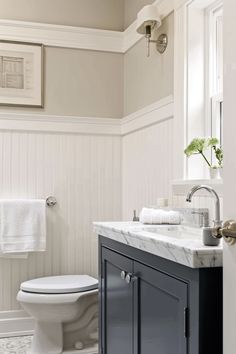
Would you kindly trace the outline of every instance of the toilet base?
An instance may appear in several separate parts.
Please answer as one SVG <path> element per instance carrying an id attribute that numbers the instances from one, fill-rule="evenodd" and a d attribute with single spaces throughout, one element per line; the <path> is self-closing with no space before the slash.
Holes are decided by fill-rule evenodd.
<path id="1" fill-rule="evenodd" d="M 36 322 L 35 331 L 35 335 L 34 333 L 32 344 L 28 354 L 62 354 L 63 346 L 63 332 L 62 323 Z"/>

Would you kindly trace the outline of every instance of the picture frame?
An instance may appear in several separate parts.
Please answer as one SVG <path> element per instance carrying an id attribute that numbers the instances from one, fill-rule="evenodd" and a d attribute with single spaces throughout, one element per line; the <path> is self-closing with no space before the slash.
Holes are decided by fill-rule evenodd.
<path id="1" fill-rule="evenodd" d="M 23 42 L 19 42 L 0 40 L 0 106 L 12 106 L 35 107 L 43 108 L 44 104 L 43 79 L 43 74 L 44 48 L 43 44 Z"/>

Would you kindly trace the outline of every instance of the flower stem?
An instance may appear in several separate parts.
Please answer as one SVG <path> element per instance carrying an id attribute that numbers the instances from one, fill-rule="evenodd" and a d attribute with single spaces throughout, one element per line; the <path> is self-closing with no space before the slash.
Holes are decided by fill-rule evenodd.
<path id="1" fill-rule="evenodd" d="M 211 167 L 211 165 L 204 154 L 203 153 L 202 151 L 199 151 L 201 155 L 202 155 L 209 167 Z"/>

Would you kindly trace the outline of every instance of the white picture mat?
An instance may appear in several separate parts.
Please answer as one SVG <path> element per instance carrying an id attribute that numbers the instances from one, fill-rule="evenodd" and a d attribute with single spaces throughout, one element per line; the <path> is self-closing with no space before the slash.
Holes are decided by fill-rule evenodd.
<path id="1" fill-rule="evenodd" d="M 21 44 L 8 42 L 0 42 L 0 104 L 5 105 L 23 105 L 42 106 L 42 45 Z"/>

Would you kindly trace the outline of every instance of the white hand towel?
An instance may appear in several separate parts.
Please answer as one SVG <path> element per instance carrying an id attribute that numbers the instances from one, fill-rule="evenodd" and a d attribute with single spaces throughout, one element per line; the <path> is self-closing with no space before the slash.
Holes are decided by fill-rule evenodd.
<path id="1" fill-rule="evenodd" d="M 46 251 L 46 209 L 45 200 L 29 199 L 20 199 L 16 200 L 10 199 L 2 199 L 0 202 L 0 253 L 14 253 L 23 252 Z"/>
<path id="2" fill-rule="evenodd" d="M 143 208 L 140 214 L 140 222 L 144 224 L 180 224 L 181 222 L 181 217 L 178 211 L 168 211 L 160 209 L 147 208 Z"/>

